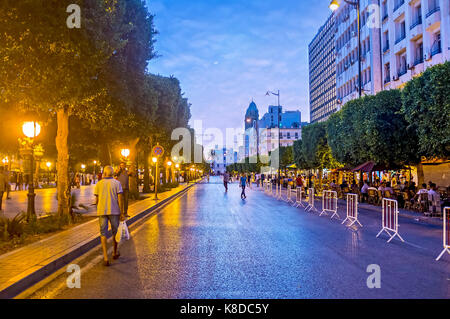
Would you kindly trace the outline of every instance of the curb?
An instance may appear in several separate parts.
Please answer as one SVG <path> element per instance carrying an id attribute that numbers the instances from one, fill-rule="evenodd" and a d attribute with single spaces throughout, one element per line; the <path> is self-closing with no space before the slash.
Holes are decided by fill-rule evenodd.
<path id="1" fill-rule="evenodd" d="M 0 292 L 0 299 L 8 299 L 13 298 L 61 268 L 82 255 L 86 253 L 100 244 L 100 235 L 95 235 L 81 242 L 67 251 L 56 257 L 52 257 L 50 261 L 44 265 L 38 265 L 30 268 L 28 271 L 17 276 L 22 278 L 15 280 L 13 277 Z M 127 224 L 129 227 L 138 221 L 157 211 L 158 209 L 185 194 L 189 190 L 197 184 L 197 181 L 177 193 L 159 202 L 150 208 L 139 213 L 127 220 Z M 108 233 L 108 238 L 110 238 L 112 234 Z"/>

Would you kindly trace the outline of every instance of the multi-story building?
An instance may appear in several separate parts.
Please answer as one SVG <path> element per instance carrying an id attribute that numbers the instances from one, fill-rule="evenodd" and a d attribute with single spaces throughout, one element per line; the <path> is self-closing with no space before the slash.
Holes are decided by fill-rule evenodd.
<path id="1" fill-rule="evenodd" d="M 450 8 L 448 0 L 415 0 L 410 1 L 400 0 L 383 0 L 381 4 L 381 27 L 382 33 L 381 40 L 383 45 L 382 64 L 382 73 L 384 89 L 397 88 L 401 87 L 413 77 L 419 75 L 430 66 L 450 60 Z"/>
<path id="2" fill-rule="evenodd" d="M 211 168 L 213 173 L 218 174 L 222 174 L 226 171 L 226 167 L 231 164 L 238 162 L 238 153 L 231 148 L 230 149 L 224 148 L 220 148 L 217 144 L 211 152 Z"/>
<path id="3" fill-rule="evenodd" d="M 336 23 L 336 80 L 338 109 L 348 101 L 358 97 L 359 74 L 358 63 L 358 47 L 357 12 L 354 6 L 343 2 L 335 13 Z M 372 10 L 372 6 L 378 6 L 378 0 L 361 0 L 360 5 L 361 61 L 361 72 L 362 88 L 363 94 L 375 94 L 383 89 L 381 70 L 381 49 L 380 29 L 376 20 L 381 18 L 376 17 Z"/>
<path id="4" fill-rule="evenodd" d="M 420 74 L 430 66 L 450 60 L 450 5 L 448 0 L 360 0 L 361 43 L 361 75 L 363 91 L 362 95 L 375 94 L 382 90 L 387 90 L 401 87 L 412 78 Z M 340 0 L 340 6 L 334 13 L 334 30 L 335 36 L 337 110 L 348 101 L 358 97 L 359 72 L 358 67 L 358 49 L 357 12 L 354 6 Z M 328 84 L 320 81 L 314 82 L 314 71 L 322 61 L 314 57 L 314 45 L 318 45 L 321 36 L 326 35 L 326 27 L 330 22 L 331 16 L 310 44 L 310 93 L 311 121 L 321 121 L 320 116 L 327 117 L 326 112 L 317 115 L 317 96 L 315 92 L 330 92 Z"/>
<path id="5" fill-rule="evenodd" d="M 258 154 L 263 155 L 267 155 L 273 150 L 281 146 L 291 146 L 295 140 L 301 139 L 301 111 L 287 111 L 283 112 L 282 106 L 269 106 L 268 112 L 264 114 L 260 120 L 258 118 L 259 113 L 256 104 L 252 101 L 246 112 L 245 121 L 245 128 L 244 143 L 245 157 L 251 157 Z"/>
<path id="6" fill-rule="evenodd" d="M 336 45 L 335 38 L 335 19 L 333 13 L 319 30 L 317 34 L 309 45 L 309 74 L 310 96 L 310 119 L 311 123 L 325 121 L 329 116 L 336 111 L 337 106 L 336 99 L 336 58 L 335 49 Z"/>

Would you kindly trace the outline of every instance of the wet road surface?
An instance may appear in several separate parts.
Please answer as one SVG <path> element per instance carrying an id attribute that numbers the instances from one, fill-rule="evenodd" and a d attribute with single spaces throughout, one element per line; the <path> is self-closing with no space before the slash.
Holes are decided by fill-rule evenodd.
<path id="1" fill-rule="evenodd" d="M 240 189 L 236 183 L 231 185 L 227 195 L 219 180 L 211 179 L 211 184 L 200 184 L 147 220 L 121 248 L 121 257 L 107 269 L 100 264 L 82 272 L 80 289 L 61 288 L 56 294 L 55 298 L 450 298 L 450 256 L 444 256 L 440 263 L 434 260 L 442 249 L 442 231 L 440 227 L 418 224 L 409 219 L 399 219 L 400 233 L 407 243 L 402 243 L 397 238 L 387 245 L 387 235 L 374 238 L 381 228 L 381 216 L 374 212 L 360 210 L 360 219 L 364 228 L 346 228 L 340 221 L 318 216 L 274 199 L 255 189 L 247 191 L 247 201 L 240 200 Z M 368 289 L 366 281 L 370 274 L 366 270 L 370 264 L 379 264 L 381 271 L 381 289 Z M 344 217 L 345 211 L 339 214 Z"/>

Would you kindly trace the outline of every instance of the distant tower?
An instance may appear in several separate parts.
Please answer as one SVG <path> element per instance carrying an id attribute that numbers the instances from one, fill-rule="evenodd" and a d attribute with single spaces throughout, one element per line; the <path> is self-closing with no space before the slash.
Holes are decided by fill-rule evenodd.
<path id="1" fill-rule="evenodd" d="M 255 155 L 255 150 L 257 153 L 258 147 L 258 138 L 257 134 L 258 128 L 259 114 L 258 109 L 254 101 L 252 101 L 247 109 L 244 121 L 245 121 L 245 134 L 244 138 L 245 152 L 245 157 L 249 157 Z M 255 132 L 256 133 L 256 142 L 255 140 Z"/>

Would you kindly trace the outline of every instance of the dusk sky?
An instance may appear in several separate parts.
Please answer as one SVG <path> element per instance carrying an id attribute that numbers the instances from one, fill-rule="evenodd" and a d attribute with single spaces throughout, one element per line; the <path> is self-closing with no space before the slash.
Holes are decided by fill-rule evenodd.
<path id="1" fill-rule="evenodd" d="M 331 12 L 328 8 L 329 0 L 310 1 L 302 0 L 188 0 L 147 0 L 149 9 L 155 16 L 155 27 L 160 33 L 157 37 L 156 49 L 160 57 L 151 61 L 149 68 L 150 72 L 165 75 L 173 75 L 180 80 L 182 88 L 192 105 L 192 120 L 203 120 L 203 128 L 217 127 L 223 130 L 228 127 L 242 127 L 246 109 L 253 98 L 257 105 L 261 115 L 266 112 L 269 104 L 276 104 L 276 96 L 266 97 L 265 93 L 269 90 L 281 90 L 281 103 L 285 110 L 294 110 L 299 109 L 302 113 L 302 121 L 309 121 L 308 45 Z"/>

